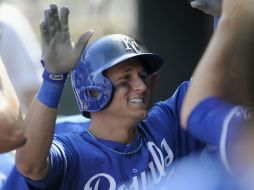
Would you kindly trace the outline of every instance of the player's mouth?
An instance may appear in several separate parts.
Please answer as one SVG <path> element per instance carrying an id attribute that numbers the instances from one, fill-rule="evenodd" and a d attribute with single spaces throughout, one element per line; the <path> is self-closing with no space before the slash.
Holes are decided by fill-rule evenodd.
<path id="1" fill-rule="evenodd" d="M 145 99 L 143 98 L 129 98 L 128 101 L 130 103 L 136 104 L 140 104 L 143 103 L 141 104 L 145 103 Z"/>

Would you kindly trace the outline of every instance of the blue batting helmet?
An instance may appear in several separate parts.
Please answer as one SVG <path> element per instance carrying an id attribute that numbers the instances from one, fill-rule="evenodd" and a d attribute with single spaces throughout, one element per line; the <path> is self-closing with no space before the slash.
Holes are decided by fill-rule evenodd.
<path id="1" fill-rule="evenodd" d="M 101 110 L 106 107 L 110 100 L 112 96 L 113 87 L 111 81 L 104 76 L 103 72 L 108 69 L 120 63 L 129 59 L 134 58 L 141 60 L 147 70 L 149 74 L 156 72 L 160 68 L 163 63 L 163 61 L 161 57 L 153 53 L 149 53 L 147 49 L 142 45 L 138 42 L 131 38 L 127 36 L 119 34 L 112 34 L 100 38 L 95 41 L 88 46 L 84 51 L 77 66 L 72 70 L 71 75 L 72 85 L 74 92 L 80 111 L 88 118 L 90 112 L 97 112 Z"/>

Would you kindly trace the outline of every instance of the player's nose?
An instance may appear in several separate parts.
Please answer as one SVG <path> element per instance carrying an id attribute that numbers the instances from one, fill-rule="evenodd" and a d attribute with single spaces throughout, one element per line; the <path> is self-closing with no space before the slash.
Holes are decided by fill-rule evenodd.
<path id="1" fill-rule="evenodd" d="M 136 76 L 133 81 L 132 88 L 133 86 L 133 90 L 142 92 L 146 90 L 147 88 L 147 86 L 144 80 L 144 78 L 143 80 L 140 76 Z"/>

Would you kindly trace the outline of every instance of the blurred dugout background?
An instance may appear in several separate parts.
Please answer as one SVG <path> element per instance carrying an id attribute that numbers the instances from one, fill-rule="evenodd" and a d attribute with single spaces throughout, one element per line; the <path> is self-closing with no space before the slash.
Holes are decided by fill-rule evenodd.
<path id="1" fill-rule="evenodd" d="M 187 0 L 95 0 L 57 0 L 53 1 L 59 6 L 67 5 L 71 11 L 69 19 L 70 29 L 74 43 L 82 33 L 91 27 L 95 32 L 93 40 L 105 34 L 120 33 L 126 34 L 138 39 L 144 43 L 150 51 L 160 54 L 165 60 L 165 64 L 160 71 L 160 76 L 156 95 L 154 101 L 163 100 L 171 95 L 179 84 L 185 80 L 189 80 L 195 66 L 203 52 L 208 42 L 212 32 L 212 17 L 208 16 L 197 10 L 192 9 Z M 44 9 L 47 8 L 52 1 L 46 0 L 2 0 L 1 3 L 6 3 L 14 5 L 17 8 L 26 16 L 39 40 L 39 24 L 42 18 Z M 71 88 L 69 79 L 62 99 L 59 114 L 64 115 L 76 114 L 79 113 Z"/>

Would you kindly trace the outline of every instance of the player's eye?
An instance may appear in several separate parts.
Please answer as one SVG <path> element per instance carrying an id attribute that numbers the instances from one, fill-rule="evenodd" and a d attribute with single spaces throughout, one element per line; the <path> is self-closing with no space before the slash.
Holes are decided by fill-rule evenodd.
<path id="1" fill-rule="evenodd" d="M 149 78 L 148 74 L 146 72 L 142 72 L 142 74 L 141 72 L 139 76 L 146 85 Z"/>
<path id="2" fill-rule="evenodd" d="M 120 77 L 119 80 L 122 81 L 129 81 L 130 79 L 130 75 L 124 75 Z"/>
<path id="3" fill-rule="evenodd" d="M 148 77 L 149 76 L 145 73 L 141 73 L 140 76 L 141 79 L 146 80 Z"/>

